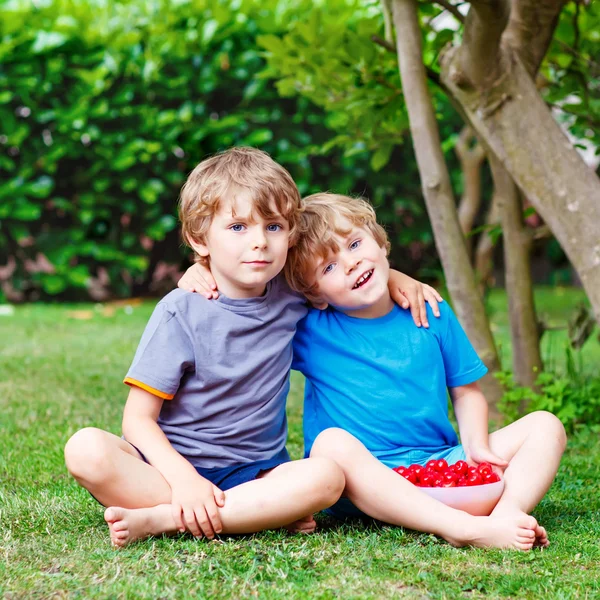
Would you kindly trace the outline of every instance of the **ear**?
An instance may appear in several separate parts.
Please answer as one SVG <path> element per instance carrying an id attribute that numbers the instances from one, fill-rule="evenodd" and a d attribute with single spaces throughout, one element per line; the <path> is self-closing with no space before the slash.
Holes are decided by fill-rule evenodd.
<path id="1" fill-rule="evenodd" d="M 188 245 L 202 258 L 209 258 L 209 250 L 207 245 L 203 243 L 193 239 L 188 236 L 187 241 Z"/>

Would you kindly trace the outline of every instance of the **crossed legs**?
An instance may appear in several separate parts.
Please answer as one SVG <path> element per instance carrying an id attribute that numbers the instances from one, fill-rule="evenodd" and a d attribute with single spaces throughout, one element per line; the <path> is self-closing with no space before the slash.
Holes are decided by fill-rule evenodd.
<path id="1" fill-rule="evenodd" d="M 556 474 L 566 441 L 563 425 L 550 413 L 533 413 L 504 429 L 490 435 L 490 446 L 493 452 L 509 461 L 505 476 L 506 489 L 500 501 L 490 517 L 474 517 L 464 512 L 450 508 L 431 498 L 377 460 L 360 441 L 344 430 L 333 428 L 322 432 L 316 439 L 311 452 L 311 457 L 331 458 L 337 462 L 343 470 L 346 482 L 344 493 L 358 508 L 373 518 L 412 529 L 436 534 L 457 546 L 468 545 L 529 550 L 536 542 L 546 546 L 548 542 L 545 530 L 528 514 L 544 495 Z"/>
<path id="2" fill-rule="evenodd" d="M 159 471 L 146 463 L 132 446 L 117 436 L 98 429 L 88 428 L 78 432 L 70 439 L 65 448 L 67 468 L 77 481 L 106 506 L 105 516 L 114 546 L 123 546 L 132 541 L 152 535 L 175 533 L 178 529 L 172 517 L 170 487 Z M 315 522 L 307 516 L 331 505 L 338 499 L 344 486 L 344 480 L 341 470 L 331 459 L 313 458 L 283 464 L 266 473 L 260 478 L 225 491 L 225 505 L 219 509 L 224 533 L 247 533 L 283 527 L 298 520 L 297 529 L 311 531 Z"/>

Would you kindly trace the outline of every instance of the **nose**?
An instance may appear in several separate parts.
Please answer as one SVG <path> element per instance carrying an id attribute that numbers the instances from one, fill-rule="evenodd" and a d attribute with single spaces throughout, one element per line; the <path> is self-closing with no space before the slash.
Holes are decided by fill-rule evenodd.
<path id="1" fill-rule="evenodd" d="M 350 255 L 352 256 L 347 257 L 345 261 L 345 273 L 348 275 L 352 273 L 360 264 L 362 262 L 360 258 L 354 255 Z"/>
<path id="2" fill-rule="evenodd" d="M 253 232 L 252 243 L 252 248 L 255 250 L 261 249 L 265 249 L 267 245 L 267 238 L 264 231 L 262 227 L 256 227 Z"/>

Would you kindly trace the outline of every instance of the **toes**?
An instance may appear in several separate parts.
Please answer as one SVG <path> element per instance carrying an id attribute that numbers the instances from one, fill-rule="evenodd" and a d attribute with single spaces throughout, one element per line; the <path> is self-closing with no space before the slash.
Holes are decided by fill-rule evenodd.
<path id="1" fill-rule="evenodd" d="M 105 510 L 104 517 L 105 521 L 109 523 L 113 523 L 123 518 L 124 509 L 117 507 L 110 507 Z"/>
<path id="2" fill-rule="evenodd" d="M 531 550 L 533 546 L 531 542 L 528 543 L 516 542 L 514 546 L 518 549 L 524 551 L 529 551 Z"/>

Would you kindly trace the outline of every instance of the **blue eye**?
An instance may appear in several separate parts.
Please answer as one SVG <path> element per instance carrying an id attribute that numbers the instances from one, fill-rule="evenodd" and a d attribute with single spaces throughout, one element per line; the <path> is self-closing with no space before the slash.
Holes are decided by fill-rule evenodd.
<path id="1" fill-rule="evenodd" d="M 331 263 L 327 265 L 323 271 L 324 274 L 326 274 L 332 271 L 335 263 Z"/>
<path id="2" fill-rule="evenodd" d="M 359 247 L 360 245 L 361 240 L 356 240 L 350 244 L 349 248 L 352 250 L 353 250 Z"/>
<path id="3" fill-rule="evenodd" d="M 282 231 L 282 226 L 279 224 L 269 224 L 267 227 L 267 231 L 272 232 Z"/>
<path id="4" fill-rule="evenodd" d="M 230 229 L 235 232 L 240 232 L 243 230 L 244 226 L 244 225 L 237 223 L 230 226 Z"/>

